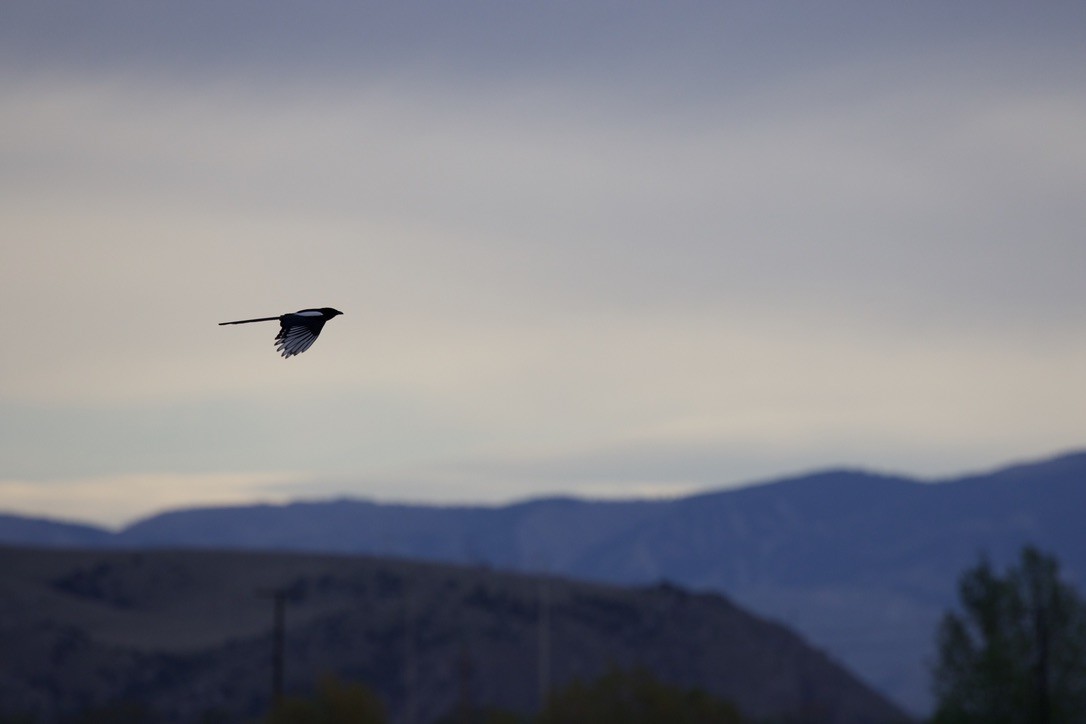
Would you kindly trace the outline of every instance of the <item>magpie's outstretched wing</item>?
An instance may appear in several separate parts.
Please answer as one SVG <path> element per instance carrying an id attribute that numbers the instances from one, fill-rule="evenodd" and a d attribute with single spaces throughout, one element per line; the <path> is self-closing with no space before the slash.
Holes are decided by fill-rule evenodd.
<path id="1" fill-rule="evenodd" d="M 281 320 L 282 326 L 275 338 L 275 346 L 284 359 L 299 354 L 307 350 L 314 343 L 325 321 L 321 318 L 318 325 L 311 322 L 302 322 L 291 324 L 287 319 Z M 284 315 L 289 317 L 294 315 Z"/>

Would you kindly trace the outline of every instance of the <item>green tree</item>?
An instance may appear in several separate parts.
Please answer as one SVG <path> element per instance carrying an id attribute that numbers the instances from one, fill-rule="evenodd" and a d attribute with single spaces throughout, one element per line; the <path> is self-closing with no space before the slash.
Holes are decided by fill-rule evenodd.
<path id="1" fill-rule="evenodd" d="M 333 677 L 326 677 L 320 683 L 315 697 L 308 699 L 289 697 L 277 704 L 268 715 L 266 724 L 385 724 L 386 718 L 382 704 L 375 694 L 362 684 L 354 683 L 343 683 Z"/>
<path id="2" fill-rule="evenodd" d="M 937 724 L 1068 724 L 1086 722 L 1086 606 L 1072 587 L 1061 581 L 1057 559 L 1028 546 L 1022 550 L 1018 564 L 1009 568 L 1005 576 L 996 575 L 987 559 L 964 573 L 958 582 L 962 613 L 947 612 L 938 629 L 938 660 L 934 670 L 934 689 L 937 705 L 933 721 Z"/>
<path id="3" fill-rule="evenodd" d="M 719 700 L 698 689 L 685 689 L 661 683 L 643 669 L 628 671 L 613 669 L 596 680 L 587 684 L 576 681 L 552 695 L 546 707 L 537 718 L 538 724 L 597 724 L 601 722 L 622 722 L 626 724 L 741 724 L 742 718 L 730 704 Z"/>

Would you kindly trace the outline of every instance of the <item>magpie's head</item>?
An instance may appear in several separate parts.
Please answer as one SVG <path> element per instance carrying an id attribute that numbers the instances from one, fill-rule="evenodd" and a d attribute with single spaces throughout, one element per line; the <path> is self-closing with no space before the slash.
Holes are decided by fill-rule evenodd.
<path id="1" fill-rule="evenodd" d="M 319 310 L 323 314 L 326 319 L 330 319 L 338 315 L 342 315 L 343 313 L 333 308 L 326 307 Z"/>

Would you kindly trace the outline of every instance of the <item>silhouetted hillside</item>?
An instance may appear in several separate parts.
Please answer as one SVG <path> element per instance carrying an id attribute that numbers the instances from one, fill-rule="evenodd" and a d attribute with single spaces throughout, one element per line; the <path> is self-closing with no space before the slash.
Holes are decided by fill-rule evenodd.
<path id="1" fill-rule="evenodd" d="M 1086 530 L 1081 521 L 1086 505 L 1086 452 L 1050 460 L 937 483 L 851 471 L 829 471 L 760 485 L 664 501 L 592 501 L 549 499 L 498 507 L 448 507 L 388 505 L 352 500 L 174 511 L 150 518 L 95 541 L 129 547 L 182 546 L 367 553 L 560 573 L 607 582 L 640 584 L 668 580 L 693 588 L 723 592 L 747 607 L 790 624 L 880 689 L 920 713 L 930 702 L 925 658 L 931 655 L 935 624 L 944 609 L 953 604 L 958 574 L 985 552 L 996 563 L 1009 561 L 1027 541 L 1057 555 L 1074 581 L 1086 581 Z M 23 542 L 44 544 L 48 540 L 27 536 Z"/>
<path id="2" fill-rule="evenodd" d="M 469 697 L 470 703 L 530 712 L 540 703 L 539 642 L 546 641 L 551 682 L 558 687 L 575 677 L 593 678 L 613 664 L 642 665 L 663 681 L 702 689 L 735 703 L 748 717 L 847 724 L 900 721 L 901 712 L 787 629 L 752 616 L 718 595 L 694 594 L 671 586 L 631 589 L 457 567 L 358 557 L 200 551 L 94 552 L 0 548 L 0 715 L 30 712 L 49 722 L 81 709 L 117 701 L 141 702 L 169 722 L 193 722 L 213 714 L 222 722 L 258 715 L 268 704 L 271 674 L 271 590 L 287 590 L 285 691 L 306 694 L 324 673 L 367 684 L 379 693 L 395 719 L 409 706 L 419 722 L 433 721 Z"/>

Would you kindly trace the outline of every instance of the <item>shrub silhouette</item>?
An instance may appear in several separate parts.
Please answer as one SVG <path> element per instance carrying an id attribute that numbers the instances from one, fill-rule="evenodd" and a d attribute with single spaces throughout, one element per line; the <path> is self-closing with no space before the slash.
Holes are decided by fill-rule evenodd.
<path id="1" fill-rule="evenodd" d="M 371 690 L 359 683 L 342 683 L 336 677 L 329 676 L 322 679 L 313 698 L 308 699 L 289 697 L 278 703 L 267 716 L 267 724 L 385 724 L 386 718 L 383 705 Z"/>
<path id="2" fill-rule="evenodd" d="M 597 724 L 601 722 L 622 722 L 626 724 L 741 724 L 743 720 L 734 707 L 698 689 L 685 689 L 660 682 L 644 669 L 638 668 L 629 671 L 614 668 L 590 683 L 574 682 L 552 695 L 546 707 L 537 717 L 537 724 Z"/>

